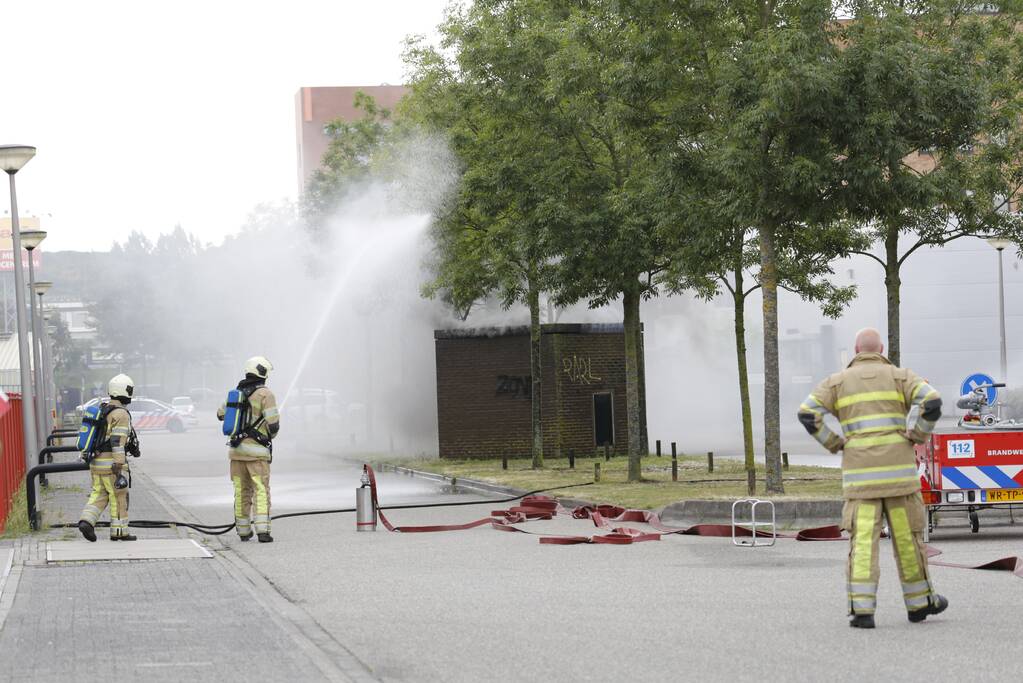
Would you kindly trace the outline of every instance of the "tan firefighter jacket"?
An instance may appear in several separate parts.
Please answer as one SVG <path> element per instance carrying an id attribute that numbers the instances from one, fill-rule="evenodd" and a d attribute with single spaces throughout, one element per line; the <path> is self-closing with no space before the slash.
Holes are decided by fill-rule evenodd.
<path id="1" fill-rule="evenodd" d="M 247 426 L 258 425 L 254 428 L 267 440 L 274 438 L 279 430 L 279 414 L 274 394 L 270 389 L 261 385 L 248 396 L 249 408 Z M 262 460 L 268 460 L 272 457 L 270 450 L 252 438 L 244 438 L 237 447 L 229 448 L 229 460 L 247 461 Z M 226 408 L 226 403 L 218 409 L 218 418 L 223 421 Z"/>
<path id="2" fill-rule="evenodd" d="M 110 474 L 115 464 L 126 468 L 126 446 L 131 433 L 131 417 L 123 402 L 118 399 L 110 399 L 109 404 L 114 407 L 106 416 L 106 424 L 104 442 L 99 445 L 99 451 L 90 464 L 91 471 L 98 474 Z"/>
<path id="3" fill-rule="evenodd" d="M 846 369 L 832 375 L 819 384 L 800 406 L 797 416 L 808 432 L 833 453 L 842 450 L 843 494 L 846 499 L 878 498 L 912 494 L 920 488 L 913 443 L 923 443 L 941 415 L 941 398 L 936 390 L 910 370 L 896 367 L 879 353 L 859 353 Z M 833 414 L 840 423 L 844 438 L 831 431 L 823 422 L 825 413 Z M 913 425 L 907 424 L 907 415 L 911 406 L 918 406 L 920 411 Z"/>

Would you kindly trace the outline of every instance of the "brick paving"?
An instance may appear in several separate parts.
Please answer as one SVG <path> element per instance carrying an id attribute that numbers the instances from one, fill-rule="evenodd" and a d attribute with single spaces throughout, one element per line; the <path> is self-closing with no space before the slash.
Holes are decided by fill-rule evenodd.
<path id="1" fill-rule="evenodd" d="M 222 557 L 227 550 L 216 540 L 206 539 L 217 558 L 198 559 L 45 563 L 46 541 L 81 538 L 76 529 L 53 529 L 9 542 L 15 549 L 14 568 L 4 594 L 16 591 L 0 633 L 0 681 L 93 681 L 132 680 L 169 681 L 287 680 L 300 681 L 335 680 L 367 677 L 346 675 L 281 615 L 268 608 L 273 599 L 260 595 L 256 581 L 239 573 L 236 563 Z M 45 523 L 75 522 L 87 496 L 85 472 L 51 476 L 49 489 L 41 495 Z M 132 519 L 168 519 L 171 514 L 151 492 L 148 478 L 134 478 L 130 506 Z M 132 530 L 142 538 L 188 537 L 186 529 Z M 107 529 L 98 529 L 99 543 L 110 543 Z"/>

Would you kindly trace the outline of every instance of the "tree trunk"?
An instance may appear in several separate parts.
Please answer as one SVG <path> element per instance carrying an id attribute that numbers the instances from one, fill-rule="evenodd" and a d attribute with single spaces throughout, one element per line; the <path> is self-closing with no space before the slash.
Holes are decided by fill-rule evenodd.
<path id="1" fill-rule="evenodd" d="M 899 232 L 897 228 L 889 228 L 885 240 L 885 283 L 887 295 L 887 317 L 888 335 L 887 356 L 892 363 L 898 367 L 901 363 L 900 326 L 900 288 L 901 284 L 898 245 Z"/>
<path id="2" fill-rule="evenodd" d="M 544 466 L 541 400 L 542 371 L 541 366 L 541 335 L 539 291 L 533 284 L 529 282 L 527 295 L 531 322 L 530 328 L 531 404 L 532 456 L 532 468 L 541 470 Z"/>
<path id="3" fill-rule="evenodd" d="M 778 341 L 777 280 L 777 267 L 774 240 L 774 226 L 763 226 L 759 229 L 761 265 L 760 281 L 762 286 L 763 304 L 764 366 L 765 381 L 764 414 L 765 442 L 766 485 L 767 493 L 783 494 L 780 442 L 779 374 Z"/>
<path id="4" fill-rule="evenodd" d="M 751 404 L 749 386 L 744 320 L 745 294 L 741 265 L 737 265 L 735 272 L 735 290 L 733 294 L 734 304 L 734 325 L 737 359 L 743 435 L 745 468 L 747 473 L 748 494 L 752 496 L 756 491 L 755 467 Z"/>
<path id="5" fill-rule="evenodd" d="M 645 339 L 641 322 L 638 326 L 638 342 L 637 346 L 638 350 L 638 379 L 640 414 L 640 450 L 643 456 L 648 456 L 650 452 L 647 425 L 646 385 L 645 344 Z"/>
<path id="6" fill-rule="evenodd" d="M 639 396 L 639 364 L 640 292 L 640 284 L 637 278 L 631 279 L 623 292 L 623 303 L 624 313 L 623 318 L 626 364 L 626 398 L 628 433 L 628 453 L 629 457 L 628 474 L 628 482 L 641 482 L 641 414 Z"/>

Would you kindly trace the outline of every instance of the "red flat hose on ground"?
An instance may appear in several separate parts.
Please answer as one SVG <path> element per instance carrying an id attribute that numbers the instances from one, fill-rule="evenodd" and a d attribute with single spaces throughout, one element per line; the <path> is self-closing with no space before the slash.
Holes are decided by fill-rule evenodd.
<path id="1" fill-rule="evenodd" d="M 461 524 L 418 526 L 395 526 L 389 521 L 378 503 L 375 472 L 367 463 L 364 467 L 369 479 L 372 493 L 372 501 L 383 525 L 388 531 L 406 533 L 420 533 L 465 530 L 487 525 L 497 530 L 537 535 L 541 544 L 556 545 L 596 544 L 625 545 L 647 541 L 657 541 L 664 535 L 688 535 L 714 537 L 732 537 L 732 526 L 725 524 L 699 524 L 688 527 L 672 527 L 664 524 L 656 513 L 645 510 L 628 509 L 610 505 L 580 506 L 570 510 L 561 506 L 556 499 L 541 495 L 525 496 L 520 504 L 503 510 L 492 510 L 490 516 Z M 574 536 L 539 534 L 514 526 L 523 522 L 554 519 L 559 514 L 592 521 L 595 527 L 607 532 L 590 536 Z M 1008 571 L 1023 579 L 1023 557 L 1007 557 L 975 566 L 933 561 L 931 565 L 967 569 Z M 805 541 L 829 541 L 848 540 L 836 524 L 820 527 L 804 529 L 794 533 L 778 533 L 777 537 Z M 657 531 L 649 532 L 615 524 L 630 523 L 645 523 Z M 751 537 L 751 530 L 740 526 L 735 529 L 736 536 Z M 928 557 L 941 554 L 941 550 L 928 546 Z M 770 533 L 758 530 L 757 537 L 771 537 Z"/>

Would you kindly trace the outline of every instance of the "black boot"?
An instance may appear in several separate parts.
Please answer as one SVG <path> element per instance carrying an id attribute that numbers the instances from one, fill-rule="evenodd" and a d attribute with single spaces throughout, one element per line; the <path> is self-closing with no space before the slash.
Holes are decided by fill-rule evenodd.
<path id="1" fill-rule="evenodd" d="M 239 535 L 239 537 L 240 541 L 244 542 L 248 542 L 249 541 L 253 538 L 253 535 L 254 534 L 250 533 L 246 535 Z"/>
<path id="2" fill-rule="evenodd" d="M 111 541 L 136 541 L 137 537 L 133 535 L 129 534 L 124 534 L 119 536 L 111 536 Z"/>
<path id="3" fill-rule="evenodd" d="M 927 616 L 942 613 L 948 606 L 948 601 L 945 597 L 938 594 L 933 594 L 930 598 L 928 606 L 917 610 L 908 611 L 908 618 L 910 622 L 917 623 L 924 621 Z"/>
<path id="4" fill-rule="evenodd" d="M 259 543 L 268 543 L 273 542 L 272 536 L 268 533 L 261 533 L 257 534 Z"/>
<path id="5" fill-rule="evenodd" d="M 81 520 L 78 524 L 79 530 L 85 539 L 91 542 L 96 542 L 97 538 L 95 532 L 94 525 L 84 520 Z"/>
<path id="6" fill-rule="evenodd" d="M 875 624 L 874 615 L 870 614 L 854 614 L 848 625 L 854 628 L 860 628 L 871 629 L 875 628 Z"/>

